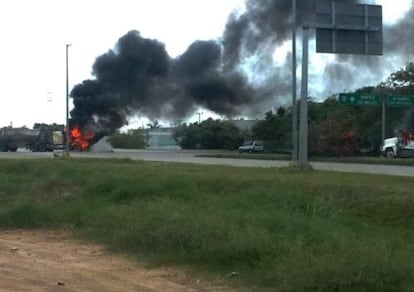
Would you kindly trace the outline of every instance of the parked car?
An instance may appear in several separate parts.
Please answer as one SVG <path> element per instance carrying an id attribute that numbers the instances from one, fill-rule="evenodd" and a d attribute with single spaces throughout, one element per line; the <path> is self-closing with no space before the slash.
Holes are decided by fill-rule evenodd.
<path id="1" fill-rule="evenodd" d="M 257 152 L 261 152 L 264 150 L 263 143 L 260 141 L 252 141 L 245 143 L 237 148 L 239 152 L 239 153 L 246 152 L 250 153 Z"/>

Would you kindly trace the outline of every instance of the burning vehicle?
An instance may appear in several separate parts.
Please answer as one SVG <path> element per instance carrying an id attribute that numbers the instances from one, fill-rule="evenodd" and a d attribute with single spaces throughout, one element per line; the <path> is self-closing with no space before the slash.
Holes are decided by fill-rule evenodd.
<path id="1" fill-rule="evenodd" d="M 85 151 L 89 150 L 90 146 L 95 143 L 94 138 L 96 137 L 96 133 L 92 131 L 82 131 L 79 126 L 75 125 L 76 126 L 71 126 L 71 128 L 69 134 L 69 144 L 70 150 L 79 151 Z"/>
<path id="2" fill-rule="evenodd" d="M 65 149 L 66 141 L 66 130 L 63 125 L 57 126 L 47 126 L 47 125 L 31 129 L 24 127 L 19 128 L 7 127 L 0 128 L 0 152 L 16 152 L 18 148 L 24 148 L 33 152 L 45 152 Z M 100 139 L 96 139 L 97 135 L 94 131 L 86 129 L 81 130 L 77 125 L 71 126 L 69 134 L 69 144 L 70 150 L 77 151 L 88 151 L 91 145 L 92 145 Z"/>

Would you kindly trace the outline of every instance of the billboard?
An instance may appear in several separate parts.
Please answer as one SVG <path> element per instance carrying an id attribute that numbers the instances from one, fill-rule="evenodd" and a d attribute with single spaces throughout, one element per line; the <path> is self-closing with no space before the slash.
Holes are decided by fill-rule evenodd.
<path id="1" fill-rule="evenodd" d="M 382 6 L 376 5 L 355 4 L 339 1 L 321 1 L 316 3 L 316 17 L 315 21 L 316 33 L 316 51 L 320 53 L 351 54 L 378 55 L 382 55 L 383 51 L 382 11 Z"/>

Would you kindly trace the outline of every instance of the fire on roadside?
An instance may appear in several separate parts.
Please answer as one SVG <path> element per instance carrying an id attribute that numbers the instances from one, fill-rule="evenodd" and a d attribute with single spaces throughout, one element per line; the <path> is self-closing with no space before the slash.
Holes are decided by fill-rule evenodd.
<path id="1" fill-rule="evenodd" d="M 84 151 L 88 150 L 91 145 L 91 140 L 95 137 L 95 133 L 93 132 L 85 132 L 81 131 L 79 127 L 75 125 L 71 128 L 70 133 L 70 143 L 71 149 L 80 151 Z"/>

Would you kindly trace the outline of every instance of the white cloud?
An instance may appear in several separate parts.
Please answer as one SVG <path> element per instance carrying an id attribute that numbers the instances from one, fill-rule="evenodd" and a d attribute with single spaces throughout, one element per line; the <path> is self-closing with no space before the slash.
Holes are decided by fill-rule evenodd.
<path id="1" fill-rule="evenodd" d="M 25 125 L 32 126 L 34 122 L 50 122 L 64 123 L 65 119 L 66 88 L 65 45 L 71 43 L 69 50 L 69 72 L 70 88 L 86 79 L 91 78 L 91 69 L 96 57 L 112 49 L 118 38 L 131 30 L 139 30 L 144 37 L 157 39 L 166 44 L 167 50 L 172 57 L 183 52 L 194 40 L 218 38 L 222 35 L 227 17 L 233 9 L 241 5 L 242 0 L 212 0 L 208 1 L 182 0 L 169 1 L 165 0 L 68 0 L 61 1 L 49 0 L 13 0 L 15 1 L 0 1 L 0 35 L 1 39 L 0 68 L 0 126 L 9 125 L 12 120 L 15 126 Z"/>

